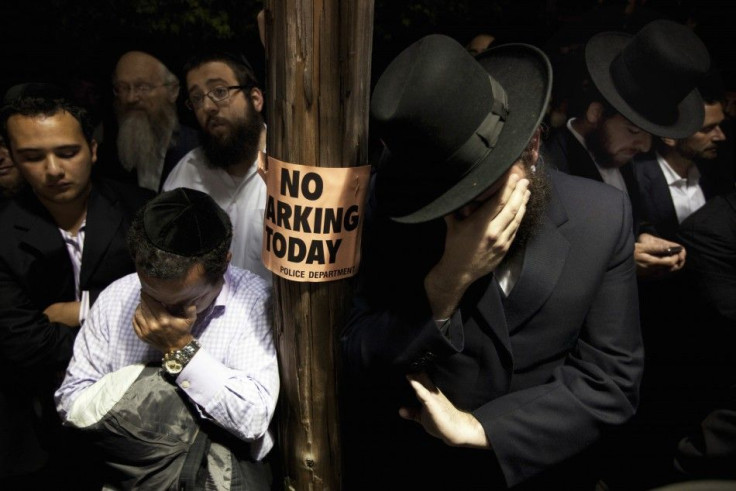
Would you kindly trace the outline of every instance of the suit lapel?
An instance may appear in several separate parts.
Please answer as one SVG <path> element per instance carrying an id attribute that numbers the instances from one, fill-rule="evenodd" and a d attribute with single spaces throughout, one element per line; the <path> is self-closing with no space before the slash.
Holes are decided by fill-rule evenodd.
<path id="1" fill-rule="evenodd" d="M 20 239 L 21 247 L 29 248 L 35 251 L 41 256 L 51 257 L 60 249 L 66 250 L 62 237 L 54 221 L 46 209 L 32 197 L 24 201 L 17 208 L 17 213 L 14 226 L 20 233 Z"/>
<path id="2" fill-rule="evenodd" d="M 18 248 L 36 259 L 30 261 L 43 266 L 43 273 L 48 280 L 49 291 L 54 291 L 48 296 L 57 300 L 73 300 L 75 296 L 72 263 L 60 232 L 53 219 L 45 208 L 39 203 L 35 197 L 28 196 L 18 202 L 14 219 L 14 227 L 18 234 Z"/>
<path id="3" fill-rule="evenodd" d="M 500 286 L 493 275 L 489 275 L 480 279 L 471 287 L 470 298 L 472 303 L 474 303 L 480 315 L 507 353 L 507 355 L 511 360 L 511 347 L 509 335 Z"/>
<path id="4" fill-rule="evenodd" d="M 105 196 L 101 194 L 93 187 L 88 206 L 86 223 L 85 240 L 82 258 L 82 266 L 80 274 L 80 285 L 86 285 L 90 278 L 99 266 L 107 251 L 119 227 L 123 217 L 115 202 L 110 200 Z"/>
<path id="5" fill-rule="evenodd" d="M 630 161 L 620 168 L 620 171 L 626 187 L 631 205 L 635 237 L 637 237 L 639 233 L 639 229 L 642 212 L 642 205 L 641 201 L 640 188 L 634 172 L 634 161 Z"/>
<path id="6" fill-rule="evenodd" d="M 522 323 L 539 309 L 546 301 L 556 285 L 563 268 L 569 248 L 569 243 L 558 231 L 556 226 L 546 219 L 536 234 L 527 244 L 521 273 L 509 296 L 504 302 L 506 313 L 506 320 L 510 334 L 514 332 Z"/>
<path id="7" fill-rule="evenodd" d="M 653 215 L 649 218 L 655 223 L 661 224 L 656 228 L 660 234 L 670 238 L 676 231 L 679 225 L 674 205 L 667 182 L 658 162 L 655 159 L 652 164 L 645 167 L 645 174 L 646 178 L 649 182 L 649 193 L 652 204 L 652 211 Z"/>
<path id="8" fill-rule="evenodd" d="M 703 192 L 706 201 L 708 201 L 718 193 L 718 187 L 713 179 L 709 176 L 705 174 L 701 171 L 701 176 L 699 180 L 699 184 Z"/>
<path id="9" fill-rule="evenodd" d="M 558 281 L 566 260 L 569 249 L 569 242 L 559 231 L 558 227 L 567 221 L 567 216 L 556 195 L 556 191 L 553 187 L 546 215 L 535 234 L 529 241 L 525 248 L 522 269 L 518 279 L 510 294 L 504 301 L 507 322 L 509 333 L 513 333 L 519 326 L 542 306 L 551 294 Z"/>

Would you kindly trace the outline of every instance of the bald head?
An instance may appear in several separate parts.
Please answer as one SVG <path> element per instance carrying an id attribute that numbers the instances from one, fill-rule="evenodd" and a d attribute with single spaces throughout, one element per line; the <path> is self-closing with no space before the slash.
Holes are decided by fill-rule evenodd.
<path id="1" fill-rule="evenodd" d="M 475 36 L 468 44 L 466 48 L 472 55 L 476 55 L 488 49 L 495 40 L 494 36 L 486 33 L 482 33 Z"/>
<path id="2" fill-rule="evenodd" d="M 150 54 L 140 51 L 129 51 L 121 56 L 116 65 L 113 77 L 113 85 L 116 98 L 116 102 L 125 106 L 131 104 L 135 106 L 142 100 L 150 98 L 154 105 L 167 102 L 173 105 L 178 95 L 179 83 L 175 75 L 159 60 Z"/>
<path id="3" fill-rule="evenodd" d="M 131 73 L 146 74 L 153 76 L 158 76 L 163 78 L 168 70 L 164 64 L 160 60 L 149 54 L 141 51 L 128 51 L 120 57 L 116 65 L 115 72 L 115 76 L 126 75 Z"/>

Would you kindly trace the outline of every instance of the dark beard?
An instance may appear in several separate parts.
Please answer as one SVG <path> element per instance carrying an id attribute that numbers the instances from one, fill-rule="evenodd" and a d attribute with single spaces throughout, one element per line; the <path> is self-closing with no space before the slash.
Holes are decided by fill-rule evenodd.
<path id="1" fill-rule="evenodd" d="M 693 162 L 701 164 L 706 164 L 717 159 L 720 147 L 716 145 L 716 154 L 708 154 L 705 150 L 701 151 L 696 151 L 683 142 L 679 140 L 675 148 L 680 154 L 683 157 Z"/>
<path id="2" fill-rule="evenodd" d="M 526 177 L 529 181 L 529 186 L 530 196 L 526 206 L 526 210 L 515 236 L 504 259 L 504 261 L 513 257 L 525 248 L 530 239 L 534 236 L 545 215 L 547 206 L 549 201 L 551 186 L 542 166 L 537 165 L 535 171 L 532 170 L 533 166 L 526 164 Z"/>
<path id="3" fill-rule="evenodd" d="M 244 162 L 250 164 L 255 160 L 259 148 L 261 133 L 263 129 L 263 117 L 249 102 L 249 107 L 245 118 L 238 120 L 231 124 L 232 131 L 223 138 L 215 137 L 205 131 L 202 135 L 202 147 L 210 167 L 226 169 L 230 167 Z"/>
<path id="4" fill-rule="evenodd" d="M 607 168 L 613 164 L 613 160 L 606 150 L 606 145 L 608 142 L 608 137 L 600 126 L 599 128 L 586 135 L 584 139 L 587 149 L 593 156 L 596 163 L 602 167 Z"/>

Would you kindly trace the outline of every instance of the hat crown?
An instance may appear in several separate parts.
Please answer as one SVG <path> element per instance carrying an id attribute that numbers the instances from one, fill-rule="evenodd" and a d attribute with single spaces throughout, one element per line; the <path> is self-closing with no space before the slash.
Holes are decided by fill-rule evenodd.
<path id="1" fill-rule="evenodd" d="M 437 34 L 424 37 L 407 48 L 392 61 L 381 76 L 375 87 L 371 104 L 371 115 L 384 142 L 394 156 L 421 160 L 428 164 L 441 164 L 466 142 L 490 111 L 493 100 L 488 74 L 461 45 L 452 38 Z"/>
<path id="2" fill-rule="evenodd" d="M 677 117 L 677 104 L 686 97 L 709 69 L 709 55 L 701 40 L 688 28 L 678 23 L 666 20 L 650 22 L 631 41 L 611 63 L 610 72 L 615 85 L 623 97 L 634 107 L 663 124 L 674 121 Z"/>
<path id="3" fill-rule="evenodd" d="M 618 112 L 641 129 L 659 137 L 682 138 L 689 136 L 701 127 L 704 115 L 703 101 L 695 87 L 707 73 L 710 63 L 710 58 L 706 47 L 692 30 L 677 22 L 662 19 L 649 22 L 636 35 L 620 32 L 601 32 L 590 38 L 585 49 L 585 58 L 588 72 L 595 86 L 608 103 Z"/>

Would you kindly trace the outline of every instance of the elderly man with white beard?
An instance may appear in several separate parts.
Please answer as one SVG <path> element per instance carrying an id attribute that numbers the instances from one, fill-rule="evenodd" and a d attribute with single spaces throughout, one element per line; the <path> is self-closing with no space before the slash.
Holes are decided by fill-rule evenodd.
<path id="1" fill-rule="evenodd" d="M 116 128 L 109 134 L 104 134 L 102 149 L 103 158 L 97 172 L 115 179 L 134 182 L 140 186 L 158 192 L 170 171 L 184 155 L 199 144 L 197 131 L 179 121 L 176 103 L 180 89 L 179 79 L 160 59 L 146 52 L 134 50 L 124 53 L 118 60 L 112 76 L 113 104 Z"/>

